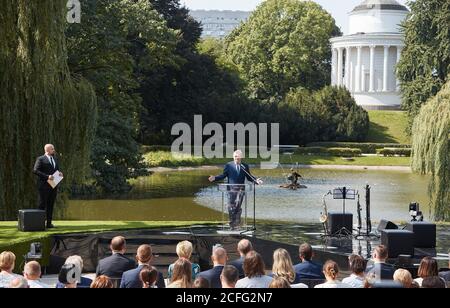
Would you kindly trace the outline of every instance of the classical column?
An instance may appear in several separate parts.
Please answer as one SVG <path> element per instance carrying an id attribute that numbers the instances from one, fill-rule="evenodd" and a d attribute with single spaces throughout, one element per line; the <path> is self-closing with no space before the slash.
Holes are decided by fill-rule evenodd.
<path id="1" fill-rule="evenodd" d="M 401 57 L 401 53 L 403 48 L 402 46 L 397 46 L 397 61 L 396 59 L 397 66 L 399 62 Z M 400 81 L 397 76 L 396 80 L 396 84 L 397 92 L 400 92 Z"/>
<path id="2" fill-rule="evenodd" d="M 351 91 L 350 86 L 350 65 L 351 47 L 346 47 L 345 65 L 345 85 L 347 88 L 347 89 Z"/>
<path id="3" fill-rule="evenodd" d="M 355 70 L 355 92 L 361 92 L 361 64 L 362 50 L 362 46 L 358 46 L 357 49 L 357 62 Z"/>
<path id="4" fill-rule="evenodd" d="M 340 47 L 338 49 L 338 62 L 337 79 L 337 84 L 338 86 L 342 86 L 343 82 L 343 76 L 342 72 L 343 68 L 343 49 L 344 48 Z"/>
<path id="5" fill-rule="evenodd" d="M 332 48 L 332 65 L 331 78 L 331 82 L 333 86 L 337 84 L 337 50 L 334 48 Z"/>
<path id="6" fill-rule="evenodd" d="M 383 92 L 387 92 L 388 90 L 388 68 L 389 52 L 389 48 L 390 46 L 385 45 L 384 48 L 384 57 L 383 76 Z"/>
<path id="7" fill-rule="evenodd" d="M 376 46 L 372 45 L 370 47 L 370 66 L 369 85 L 369 92 L 374 92 L 375 86 L 374 81 L 375 83 L 375 78 L 374 73 L 375 75 L 374 66 L 375 51 L 375 47 Z"/>

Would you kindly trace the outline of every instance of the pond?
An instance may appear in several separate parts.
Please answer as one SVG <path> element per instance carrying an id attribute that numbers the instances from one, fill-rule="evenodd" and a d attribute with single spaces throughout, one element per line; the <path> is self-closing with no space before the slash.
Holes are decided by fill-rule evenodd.
<path id="1" fill-rule="evenodd" d="M 307 169 L 299 170 L 303 177 L 302 184 L 307 185 L 306 189 L 293 190 L 283 189 L 278 186 L 286 182 L 286 170 L 276 169 L 274 170 L 253 170 L 254 174 L 264 180 L 264 185 L 256 187 L 256 215 L 258 219 L 297 222 L 317 222 L 322 208 L 322 196 L 330 190 L 339 187 L 345 187 L 358 190 L 361 196 L 361 207 L 365 210 L 365 198 L 364 187 L 367 182 L 371 187 L 371 216 L 373 221 L 384 219 L 396 221 L 409 221 L 408 206 L 410 202 L 419 202 L 426 218 L 428 214 L 427 197 L 427 177 L 404 171 L 342 170 Z M 71 200 L 64 213 L 64 219 L 77 220 L 190 220 L 195 221 L 220 220 L 222 216 L 220 212 L 222 198 L 216 184 L 210 184 L 206 178 L 211 174 L 220 174 L 221 168 L 211 168 L 207 170 L 202 169 L 183 171 L 159 172 L 138 179 L 133 182 L 134 189 L 126 196 L 104 200 Z M 342 211 L 342 200 L 333 200 L 328 196 L 327 201 L 328 211 Z M 356 214 L 356 201 L 346 200 L 346 211 Z M 250 193 L 248 202 L 249 213 L 253 211 L 253 201 Z"/>

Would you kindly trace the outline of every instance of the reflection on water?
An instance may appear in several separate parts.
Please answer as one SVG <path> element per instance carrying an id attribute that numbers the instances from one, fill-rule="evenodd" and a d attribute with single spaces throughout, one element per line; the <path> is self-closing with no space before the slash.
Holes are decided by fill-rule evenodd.
<path id="1" fill-rule="evenodd" d="M 427 178 L 422 176 L 400 171 L 361 171 L 308 169 L 299 171 L 304 178 L 303 182 L 308 188 L 295 191 L 279 188 L 279 185 L 285 183 L 285 175 L 282 169 L 274 170 L 252 170 L 255 174 L 263 179 L 265 184 L 258 187 L 256 196 L 257 218 L 261 219 L 278 220 L 297 222 L 316 222 L 322 209 L 322 195 L 334 188 L 343 186 L 359 190 L 362 196 L 361 203 L 364 210 L 364 195 L 363 188 L 367 182 L 372 188 L 371 196 L 372 202 L 371 211 L 372 219 L 376 221 L 385 218 L 396 221 L 409 219 L 408 212 L 408 202 L 415 201 L 420 202 L 422 211 L 427 215 Z M 216 212 L 221 210 L 221 193 L 217 191 L 216 184 L 210 184 L 206 178 L 211 174 L 219 174 L 221 169 L 214 170 L 197 170 L 156 173 L 150 176 L 137 179 L 133 182 L 134 188 L 128 195 L 110 200 L 71 200 L 65 214 L 64 219 L 111 220 L 221 220 L 221 214 Z M 342 211 L 342 202 L 328 199 L 328 211 Z M 346 204 L 346 211 L 353 212 L 356 218 L 356 202 L 348 200 Z M 249 196 L 249 205 L 253 204 L 252 196 Z"/>

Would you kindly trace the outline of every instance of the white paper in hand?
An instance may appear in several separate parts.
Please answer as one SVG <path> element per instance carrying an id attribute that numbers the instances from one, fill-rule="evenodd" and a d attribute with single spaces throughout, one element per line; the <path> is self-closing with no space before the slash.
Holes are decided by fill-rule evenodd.
<path id="1" fill-rule="evenodd" d="M 52 188 L 54 188 L 64 179 L 62 178 L 64 177 L 60 176 L 60 172 L 58 170 L 51 176 L 53 176 L 53 180 L 49 180 L 47 181 Z"/>

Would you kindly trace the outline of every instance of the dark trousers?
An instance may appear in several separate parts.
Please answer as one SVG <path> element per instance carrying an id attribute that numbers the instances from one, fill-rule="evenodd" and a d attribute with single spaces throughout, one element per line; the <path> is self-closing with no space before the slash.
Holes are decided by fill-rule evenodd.
<path id="1" fill-rule="evenodd" d="M 232 228 L 237 227 L 240 225 L 241 221 L 242 207 L 242 203 L 245 197 L 245 191 L 239 190 L 235 190 L 231 189 L 233 190 L 228 192 L 229 201 L 228 208 L 230 224 L 231 229 Z"/>
<path id="2" fill-rule="evenodd" d="M 54 189 L 49 186 L 50 187 L 39 188 L 39 208 L 40 210 L 44 210 L 46 211 L 47 221 L 47 225 L 49 225 L 52 223 L 52 219 L 55 200 L 56 200 L 57 192 L 57 188 Z"/>

